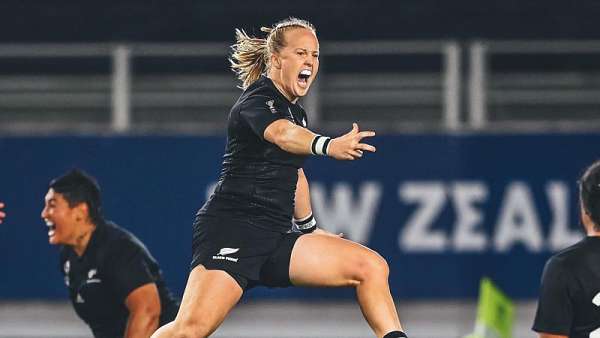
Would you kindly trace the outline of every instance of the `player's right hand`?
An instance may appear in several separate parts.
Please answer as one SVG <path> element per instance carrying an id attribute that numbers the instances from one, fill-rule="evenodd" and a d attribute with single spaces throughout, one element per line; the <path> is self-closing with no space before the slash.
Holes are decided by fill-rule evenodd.
<path id="1" fill-rule="evenodd" d="M 339 137 L 332 139 L 329 145 L 327 155 L 339 160 L 354 160 L 363 157 L 363 151 L 375 152 L 376 148 L 373 146 L 365 143 L 361 143 L 361 140 L 366 137 L 371 137 L 375 136 L 375 131 L 359 131 L 358 124 L 354 123 L 351 131 Z"/>

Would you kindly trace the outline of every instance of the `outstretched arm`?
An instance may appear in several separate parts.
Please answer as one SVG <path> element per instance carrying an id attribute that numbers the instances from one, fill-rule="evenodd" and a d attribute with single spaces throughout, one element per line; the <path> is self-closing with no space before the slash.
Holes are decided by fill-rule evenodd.
<path id="1" fill-rule="evenodd" d="M 314 143 L 320 136 L 285 119 L 279 119 L 270 124 L 264 131 L 264 138 L 268 141 L 275 144 L 285 151 L 296 154 L 307 155 L 313 153 Z M 363 151 L 376 152 L 375 147 L 365 143 L 361 143 L 362 138 L 375 136 L 375 132 L 371 131 L 359 131 L 358 124 L 354 123 L 351 131 L 343 135 L 336 138 L 332 138 L 323 151 L 327 155 L 339 160 L 353 160 L 362 157 Z M 318 146 L 322 146 L 325 142 L 317 142 Z M 320 153 L 318 148 L 317 153 Z"/>

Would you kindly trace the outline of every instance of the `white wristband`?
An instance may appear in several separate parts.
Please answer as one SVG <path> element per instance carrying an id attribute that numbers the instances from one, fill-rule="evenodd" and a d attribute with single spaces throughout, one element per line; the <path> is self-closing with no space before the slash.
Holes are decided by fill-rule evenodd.
<path id="1" fill-rule="evenodd" d="M 328 153 L 328 149 L 331 139 L 330 137 L 322 136 L 320 135 L 316 135 L 311 144 L 311 153 L 314 155 L 321 155 L 326 156 Z"/>
<path id="2" fill-rule="evenodd" d="M 293 219 L 294 224 L 301 232 L 305 233 L 309 233 L 315 230 L 317 222 L 312 213 L 307 216 L 301 219 Z"/>

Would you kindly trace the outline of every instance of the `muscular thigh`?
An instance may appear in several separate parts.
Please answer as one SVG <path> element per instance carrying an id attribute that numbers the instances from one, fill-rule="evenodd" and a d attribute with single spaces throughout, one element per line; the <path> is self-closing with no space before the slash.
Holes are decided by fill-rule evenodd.
<path id="1" fill-rule="evenodd" d="M 300 286 L 349 286 L 356 285 L 359 281 L 361 272 L 368 265 L 383 263 L 383 259 L 375 251 L 352 241 L 333 236 L 314 234 L 299 237 L 292 252 L 290 267 L 290 279 L 293 285 Z"/>
<path id="2" fill-rule="evenodd" d="M 184 293 L 181 305 L 175 321 L 176 325 L 187 327 L 207 328 L 211 332 L 218 327 L 218 326 L 241 297 L 243 292 L 236 280 L 224 271 L 216 270 L 206 270 L 202 265 L 198 265 L 191 272 Z"/>

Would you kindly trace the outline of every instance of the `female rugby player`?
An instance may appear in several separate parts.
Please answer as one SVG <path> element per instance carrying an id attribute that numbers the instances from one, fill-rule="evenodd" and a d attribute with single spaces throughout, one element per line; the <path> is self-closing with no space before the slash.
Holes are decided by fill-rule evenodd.
<path id="1" fill-rule="evenodd" d="M 335 138 L 318 135 L 307 129 L 307 115 L 297 101 L 307 93 L 319 70 L 319 43 L 313 26 L 305 20 L 290 18 L 268 28 L 261 28 L 267 35 L 265 39 L 250 37 L 240 30 L 236 31 L 237 42 L 233 47 L 231 65 L 241 81 L 244 91 L 230 111 L 227 130 L 228 140 L 219 181 L 213 194 L 197 214 L 194 224 L 193 255 L 190 275 L 176 320 L 160 329 L 152 337 L 207 337 L 216 329 L 247 289 L 259 285 L 271 287 L 303 286 L 354 287 L 362 312 L 378 338 L 405 337 L 388 285 L 388 264 L 379 254 L 361 245 L 317 229 L 316 222 L 312 214 L 308 183 L 301 166 L 308 155 L 324 155 L 340 160 L 353 160 L 361 158 L 364 151 L 374 152 L 376 148 L 360 141 L 376 134 L 371 131 L 360 131 L 355 123 L 348 134 Z M 291 218 L 300 232 L 290 232 Z"/>

